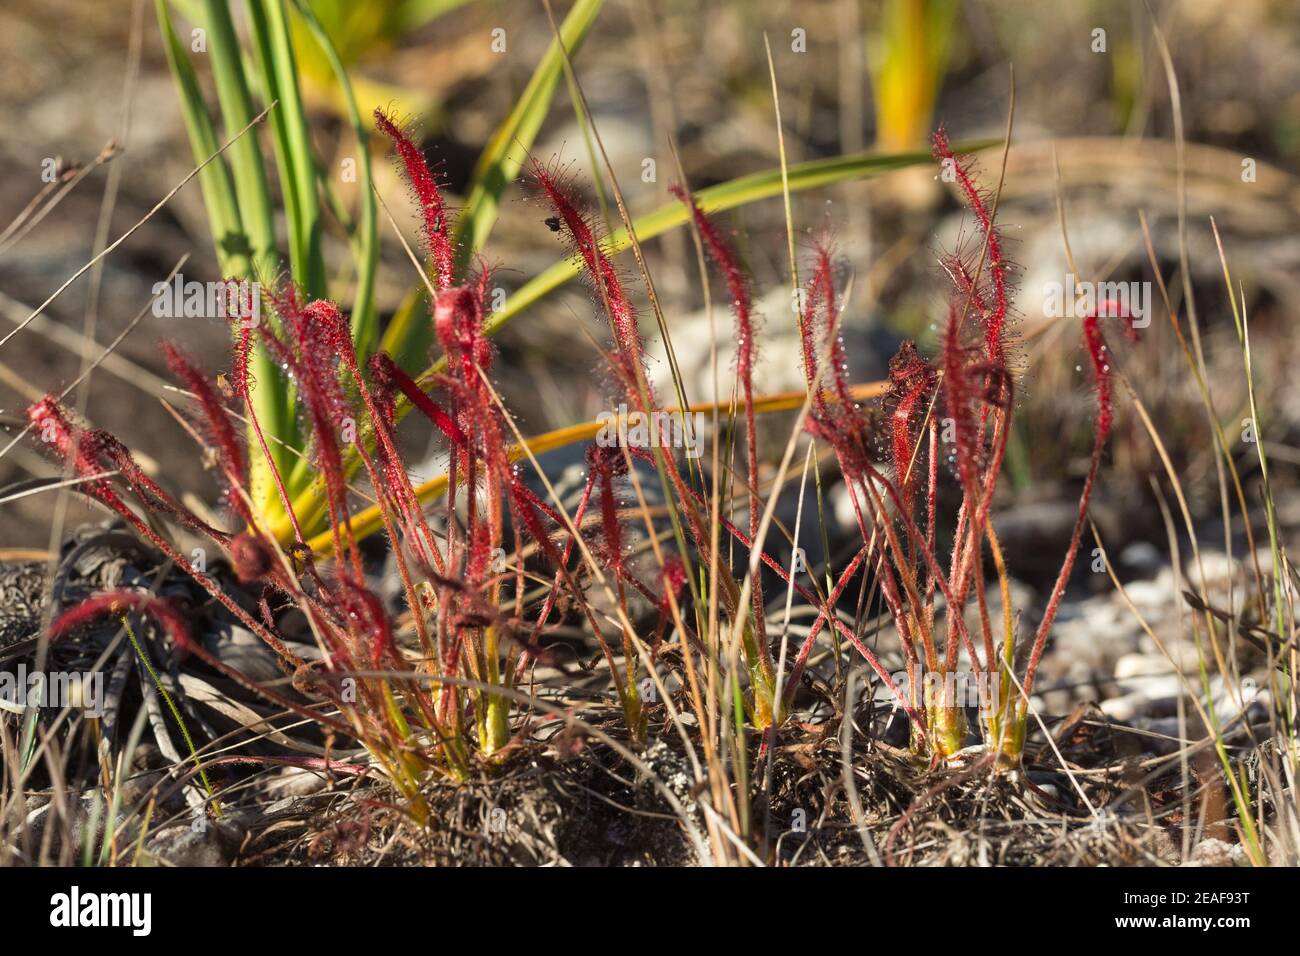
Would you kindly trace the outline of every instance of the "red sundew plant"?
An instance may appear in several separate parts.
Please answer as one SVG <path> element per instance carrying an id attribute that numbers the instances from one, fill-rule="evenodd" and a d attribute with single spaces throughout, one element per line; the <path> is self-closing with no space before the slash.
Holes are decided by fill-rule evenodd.
<path id="1" fill-rule="evenodd" d="M 576 200 L 571 184 L 562 172 L 533 160 L 532 179 L 554 211 L 561 230 L 576 256 L 585 267 L 587 277 L 608 315 L 615 348 L 613 356 L 616 369 L 625 380 L 636 401 L 634 407 L 645 413 L 653 402 L 643 375 L 644 356 L 636 309 L 630 300 L 619 272 L 602 246 L 602 235 L 595 218 Z"/>
<path id="2" fill-rule="evenodd" d="M 705 710 L 692 660 L 724 665 L 727 652 L 707 618 L 710 596 L 739 633 L 748 688 L 746 711 L 759 730 L 781 724 L 817 638 L 827 626 L 857 649 L 910 717 L 916 748 L 936 759 L 953 755 L 964 743 L 964 711 L 951 692 L 922 694 L 930 678 L 955 676 L 964 653 L 976 675 L 997 683 L 996 701 L 985 712 L 985 737 L 1007 767 L 1018 763 L 1036 668 L 1074 562 L 1112 416 L 1108 353 L 1095 316 L 1083 324 L 1099 406 L 1093 454 L 1066 557 L 1031 647 L 1021 695 L 1014 678 L 1016 642 L 1001 551 L 989 517 L 1013 410 L 1014 382 L 1007 364 L 1008 270 L 989 200 L 978 191 L 970 164 L 954 157 L 941 130 L 935 137 L 935 156 L 950 165 L 984 242 L 977 258 L 962 251 L 944 260 L 956 287 L 937 359 L 930 361 L 908 342 L 892 360 L 884 408 L 886 464 L 878 464 L 872 428 L 850 384 L 831 252 L 819 246 L 798 319 L 802 365 L 810 394 L 809 430 L 833 449 L 851 498 L 862 546 L 820 596 L 763 550 L 753 375 L 757 344 L 750 280 L 729 241 L 684 188 L 675 188 L 730 296 L 737 338 L 737 411 L 743 411 L 747 527 L 712 512 L 707 494 L 669 449 L 590 444 L 584 485 L 571 519 L 524 481 L 511 419 L 491 381 L 494 350 L 483 329 L 491 275 L 484 268 L 457 275 L 448 208 L 420 151 L 389 117 L 377 112 L 419 203 L 434 285 L 428 317 L 446 365 L 426 382 L 416 381 L 386 354 L 358 355 L 348 320 L 336 305 L 283 283 L 264 294 L 273 322 L 235 323 L 230 373 L 221 390 L 176 346 L 163 346 L 168 365 L 194 400 L 198 427 L 225 492 L 231 528 L 212 527 L 151 480 L 115 438 L 77 425 L 52 397 L 30 407 L 33 430 L 82 477 L 81 489 L 122 518 L 273 649 L 309 705 L 262 687 L 210 655 L 189 635 L 184 608 L 135 590 L 96 596 L 55 621 L 56 638 L 101 614 L 153 615 L 176 647 L 286 708 L 359 740 L 422 820 L 421 786 L 430 771 L 464 781 L 478 763 L 500 761 L 531 724 L 513 704 L 536 663 L 557 664 L 544 640 L 563 616 L 579 617 L 597 641 L 629 737 L 644 743 L 651 723 L 637 682 L 656 661 L 672 626 L 703 727 Z M 535 162 L 531 174 L 610 322 L 612 375 L 620 400 L 647 417 L 666 415 L 647 379 L 636 305 L 595 223 L 559 172 Z M 249 355 L 260 346 L 294 385 L 329 527 L 328 545 L 313 553 L 259 419 Z M 751 580 L 751 603 L 713 540 L 715 525 L 819 611 L 794 658 L 780 701 L 760 580 Z M 354 449 L 388 537 L 409 620 L 409 631 L 369 587 L 351 509 L 354 497 L 345 460 Z M 657 469 L 678 537 L 677 553 L 655 550 L 658 566 L 651 575 L 629 553 L 634 529 L 621 509 L 638 459 Z M 833 610 L 857 574 L 873 575 L 900 637 L 909 683 L 899 687 L 858 633 Z M 431 515 L 411 477 L 395 433 L 399 399 L 408 403 L 437 429 L 448 455 L 444 516 Z M 168 521 L 218 548 L 264 612 L 256 616 L 215 576 L 199 572 L 156 527 Z M 937 553 L 939 461 L 950 455 L 961 492 L 953 551 L 945 563 Z M 267 473 L 293 528 L 293 542 L 283 550 L 256 510 L 250 474 Z M 293 655 L 269 608 L 298 607 L 322 653 L 316 664 Z M 997 634 L 984 598 L 983 557 L 987 547 L 1003 589 L 1001 633 Z M 974 593 L 979 632 L 968 631 L 964 612 Z M 234 412 L 248 421 L 249 446 L 241 445 Z M 608 597 L 599 614 L 587 599 L 591 587 Z M 535 601 L 526 599 L 528 582 L 549 585 Z M 938 622 L 938 595 L 947 606 L 946 624 Z"/>
<path id="3" fill-rule="evenodd" d="M 554 211 L 564 236 L 585 268 L 587 277 L 608 316 L 615 349 L 610 361 L 625 391 L 629 407 L 650 418 L 665 415 L 645 378 L 643 348 L 637 324 L 637 313 L 617 270 L 603 248 L 601 234 L 593 219 L 574 197 L 571 187 L 558 172 L 534 161 L 532 178 Z M 743 621 L 741 634 L 751 692 L 748 703 L 751 716 L 759 729 L 769 727 L 777 715 L 775 697 L 776 671 L 763 624 L 764 615 L 759 582 L 754 581 L 752 606 L 741 608 L 741 587 L 722 565 L 712 584 L 718 589 L 726 616 Z M 752 422 L 753 323 L 748 284 L 729 246 L 684 190 L 678 190 L 678 197 L 688 205 L 708 244 L 710 255 L 728 282 L 737 316 L 740 350 L 738 370 L 750 386 L 742 385 L 748 423 Z M 711 567 L 712 542 L 706 504 L 699 490 L 690 486 L 672 455 L 654 455 L 654 461 L 661 469 L 667 489 L 674 495 L 701 567 Z M 755 535 L 747 538 L 719 514 L 712 517 L 748 548 Z M 751 497 L 751 529 L 757 529 L 757 502 Z M 756 458 L 747 451 L 752 485 L 756 470 Z M 747 424 L 748 448 L 754 449 L 752 427 Z M 632 449 L 627 453 L 647 457 L 645 449 Z"/>
<path id="4" fill-rule="evenodd" d="M 275 650 L 296 689 L 317 699 L 324 713 L 257 686 L 209 655 L 178 626 L 184 611 L 130 590 L 96 597 L 59 618 L 55 637 L 99 615 L 135 612 L 157 616 L 179 652 L 188 652 L 281 705 L 359 739 L 420 815 L 419 787 L 429 769 L 464 779 L 477 755 L 488 760 L 506 751 L 512 739 L 510 691 L 534 662 L 555 663 L 540 642 L 561 586 L 572 596 L 600 643 L 632 738 L 643 739 L 646 726 L 636 688 L 637 657 L 625 594 L 634 589 L 659 610 L 653 629 L 659 635 L 685 578 L 675 557 L 652 589 L 640 580 L 626 559 L 616 493 L 627 466 L 622 449 L 593 447 L 593 465 L 584 502 L 594 497 L 600 518 L 595 547 L 584 547 L 611 579 L 623 613 L 621 664 L 575 580 L 574 537 L 561 547 L 566 520 L 527 485 L 512 455 L 507 418 L 488 377 L 494 352 L 482 329 L 488 275 L 452 276 L 448 214 L 422 156 L 393 124 L 379 115 L 380 127 L 391 136 L 422 207 L 437 289 L 429 317 L 448 365 L 429 393 L 382 352 L 361 360 L 341 310 L 326 300 L 309 301 L 287 283 L 264 295 L 275 322 L 236 323 L 228 392 L 250 424 L 255 448 L 241 446 L 223 395 L 178 347 L 163 346 L 170 369 L 191 395 L 236 527 L 212 528 L 153 482 L 115 438 L 76 425 L 53 397 L 31 406 L 33 430 L 83 478 L 82 490 L 115 512 Z M 264 348 L 295 386 L 328 519 L 332 566 L 311 551 L 258 417 L 249 359 L 255 344 Z M 415 646 L 401 643 L 396 623 L 365 581 L 363 556 L 352 528 L 344 449 L 353 445 L 380 509 L 415 635 Z M 450 459 L 446 521 L 436 531 L 409 477 L 394 432 L 398 397 L 408 400 L 445 438 Z M 219 548 L 244 586 L 262 590 L 260 620 L 213 576 L 199 572 L 148 518 L 175 523 Z M 251 500 L 249 454 L 262 456 L 296 538 L 285 553 L 262 524 Z M 504 559 L 508 546 L 522 554 L 529 542 L 555 574 L 556 585 L 535 621 L 526 620 L 523 596 L 527 573 L 521 561 L 513 572 Z M 271 602 L 299 607 L 322 651 L 322 664 L 310 664 L 291 654 L 268 609 Z M 634 312 L 610 262 L 591 242 L 587 248 L 622 316 L 620 347 L 632 357 L 625 369 L 640 364 Z"/>
<path id="5" fill-rule="evenodd" d="M 985 741 L 1003 767 L 1018 766 L 1036 669 L 1077 554 L 1095 478 L 1113 418 L 1109 357 L 1095 314 L 1083 323 L 1083 342 L 1091 360 L 1098 407 L 1094 447 L 1065 559 L 1032 642 L 1022 690 L 1014 676 L 1017 645 L 1005 565 L 989 512 L 1003 460 L 1013 406 L 1015 383 L 1007 362 L 1008 266 L 990 200 L 976 185 L 972 162 L 955 156 L 942 129 L 934 136 L 934 156 L 957 184 L 982 240 L 979 251 L 960 250 L 943 261 L 955 284 L 936 368 L 907 342 L 891 362 L 889 389 L 884 401 L 890 476 L 876 467 L 867 451 L 862 417 L 851 403 L 838 339 L 829 253 L 820 247 L 800 323 L 804 367 L 813 396 L 812 430 L 833 446 L 851 497 L 868 561 L 876 568 L 881 597 L 896 623 L 907 668 L 908 689 L 890 687 L 912 719 L 915 745 L 936 757 L 948 757 L 962 748 L 966 733 L 964 708 L 955 691 L 963 653 L 982 692 Z M 936 552 L 936 505 L 942 430 L 949 433 L 949 454 L 961 491 L 953 551 L 945 571 Z M 985 600 L 983 557 L 986 544 L 1001 585 L 1003 618 L 997 635 Z M 965 611 L 975 592 L 979 644 L 967 628 Z M 945 634 L 936 622 L 936 593 L 946 604 Z M 819 628 L 814 629 L 795 661 L 800 668 Z M 864 652 L 875 670 L 883 672 L 875 657 Z"/>
<path id="6" fill-rule="evenodd" d="M 759 477 L 757 458 L 758 441 L 754 409 L 753 373 L 757 347 L 750 278 L 740 265 L 733 246 L 681 185 L 673 184 L 669 191 L 690 210 L 693 221 L 711 260 L 726 282 L 736 323 L 736 369 L 740 390 L 739 398 L 744 410 L 746 479 L 749 489 L 748 532 L 751 542 L 758 537 L 762 504 L 758 493 Z M 765 604 L 761 577 L 755 577 L 752 587 L 752 600 L 756 638 L 754 644 L 760 676 L 772 671 L 770 652 L 766 654 Z"/>
<path id="7" fill-rule="evenodd" d="M 376 108 L 373 115 L 378 129 L 391 139 L 421 213 L 423 226 L 423 237 L 434 267 L 434 283 L 438 290 L 447 288 L 453 282 L 454 252 L 448 227 L 448 212 L 437 181 L 421 153 L 407 134 L 381 109 Z"/>

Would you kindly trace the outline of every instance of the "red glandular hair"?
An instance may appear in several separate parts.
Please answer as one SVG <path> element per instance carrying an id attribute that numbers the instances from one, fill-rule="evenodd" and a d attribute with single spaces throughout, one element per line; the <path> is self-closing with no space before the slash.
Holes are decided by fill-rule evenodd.
<path id="1" fill-rule="evenodd" d="M 175 499 L 144 473 L 128 450 L 111 434 L 101 429 L 85 429 L 70 420 L 55 397 L 50 395 L 29 407 L 28 417 L 33 429 L 41 439 L 51 444 L 61 457 L 83 478 L 115 470 L 147 507 L 160 512 L 191 530 L 224 543 L 229 540 L 229 535 L 208 525 Z M 80 486 L 87 493 L 130 521 L 135 518 L 107 479 L 95 479 Z"/>
<path id="2" fill-rule="evenodd" d="M 927 360 L 917 351 L 914 343 L 909 340 L 904 342 L 890 363 L 889 376 L 890 383 L 885 405 L 892 405 L 889 420 L 890 442 L 890 456 L 895 472 L 895 479 L 903 501 L 911 505 L 922 456 L 913 453 L 919 443 L 928 405 L 937 385 L 937 373 Z"/>
<path id="3" fill-rule="evenodd" d="M 374 115 L 377 128 L 392 141 L 421 212 L 424 239 L 434 266 L 434 286 L 439 290 L 452 286 L 454 279 L 454 250 L 451 242 L 447 208 L 438 183 L 420 151 L 405 132 L 382 110 L 376 108 Z"/>
<path id="4" fill-rule="evenodd" d="M 799 322 L 802 361 L 806 381 L 812 394 L 811 430 L 834 447 L 847 478 L 858 480 L 867 472 L 870 454 L 867 446 L 866 423 L 849 384 L 847 363 L 840 331 L 832 253 L 824 241 L 816 245 L 814 273 L 804 289 Z"/>
<path id="5" fill-rule="evenodd" d="M 244 452 L 222 401 L 210 381 L 174 343 L 164 342 L 162 348 L 170 370 L 197 399 L 204 418 L 206 433 L 216 452 L 226 490 L 226 499 L 233 511 L 246 523 L 252 524 L 252 517 L 245 498 L 238 492 L 246 479 L 247 469 Z"/>
<path id="6" fill-rule="evenodd" d="M 979 289 L 968 265 L 961 256 L 954 257 L 954 275 L 961 291 L 970 295 L 983 320 L 985 344 L 989 359 L 995 362 L 1005 362 L 1005 331 L 1008 313 L 1007 268 L 1003 250 L 1003 240 L 995 222 L 991 199 L 976 183 L 974 177 L 975 161 L 969 157 L 958 157 L 953 153 L 945 128 L 941 126 L 933 136 L 933 152 L 945 174 L 950 173 L 956 181 L 987 248 L 981 280 L 986 277 L 991 293 L 987 300 Z"/>
<path id="7" fill-rule="evenodd" d="M 585 268 L 586 274 L 598 298 L 607 307 L 614 337 L 617 361 L 638 407 L 641 403 L 634 387 L 644 367 L 643 349 L 638 326 L 637 313 L 626 292 L 621 276 L 602 246 L 602 237 L 593 217 L 585 211 L 576 198 L 571 185 L 561 173 L 534 160 L 532 170 L 532 178 L 554 211 L 566 239 Z"/>
<path id="8" fill-rule="evenodd" d="M 193 644 L 185 617 L 170 600 L 142 592 L 119 589 L 91 596 L 60 614 L 50 625 L 50 640 L 55 641 L 98 618 L 106 616 L 119 616 L 135 611 L 146 613 L 159 624 L 178 650 L 189 650 Z"/>

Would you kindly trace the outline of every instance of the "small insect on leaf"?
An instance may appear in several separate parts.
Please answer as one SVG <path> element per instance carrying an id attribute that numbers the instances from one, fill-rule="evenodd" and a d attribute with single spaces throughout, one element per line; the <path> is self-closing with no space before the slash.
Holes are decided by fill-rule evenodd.
<path id="1" fill-rule="evenodd" d="M 544 219 L 544 223 L 553 233 L 559 233 L 561 229 L 561 222 L 558 216 L 552 216 Z"/>

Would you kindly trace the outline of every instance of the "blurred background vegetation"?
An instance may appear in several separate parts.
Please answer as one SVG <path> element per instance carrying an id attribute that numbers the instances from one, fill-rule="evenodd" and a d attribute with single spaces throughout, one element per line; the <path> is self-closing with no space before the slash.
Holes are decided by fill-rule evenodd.
<path id="1" fill-rule="evenodd" d="M 959 141 L 1003 136 L 1014 65 L 1015 128 L 1000 211 L 1020 273 L 1022 410 L 1011 454 L 1009 489 L 1026 501 L 1071 501 L 1060 490 L 1078 477 L 1088 442 L 1088 402 L 1073 327 L 1043 317 L 1042 286 L 1066 275 L 1058 199 L 1066 214 L 1074 256 L 1089 279 L 1151 280 L 1138 212 L 1147 214 L 1156 258 L 1180 308 L 1177 166 L 1169 92 L 1154 40 L 1152 16 L 1170 43 L 1183 102 L 1190 271 L 1222 421 L 1239 422 L 1247 399 L 1208 219 L 1215 215 L 1251 316 L 1263 436 L 1277 463 L 1283 524 L 1300 526 L 1300 497 L 1289 494 L 1300 458 L 1300 411 L 1292 327 L 1300 300 L 1300 14 L 1292 0 L 1078 0 L 703 0 L 607 0 L 575 60 L 578 74 L 634 216 L 665 204 L 678 161 L 695 190 L 779 163 L 764 36 L 770 39 L 790 163 L 860 152 L 921 150 L 940 120 Z M 20 241 L 0 241 L 0 334 L 138 218 L 194 166 L 152 3 L 123 0 L 9 0 L 0 11 L 0 125 L 0 219 L 10 223 L 41 189 L 45 160 L 93 167 Z M 380 105 L 413 122 L 418 139 L 462 204 L 478 157 L 528 84 L 552 37 L 542 4 L 533 0 L 310 0 L 310 7 L 348 70 L 362 118 Z M 879 378 L 902 337 L 929 342 L 945 296 L 933 250 L 955 245 L 959 218 L 954 200 L 928 166 L 800 193 L 793 202 L 800 252 L 824 229 L 833 236 L 849 294 L 844 321 L 855 380 Z M 73 380 L 83 359 L 123 330 L 183 251 L 187 279 L 221 274 L 200 189 L 194 183 L 0 354 L 0 413 L 9 421 L 32 397 Z M 225 366 L 226 331 L 214 322 L 147 317 L 80 394 L 89 418 L 141 451 L 177 489 L 211 499 L 213 488 L 188 438 L 158 405 L 167 396 L 157 340 L 178 338 L 214 370 Z M 587 290 L 575 283 L 531 307 L 500 333 L 499 386 L 533 432 L 593 417 L 606 401 L 590 335 L 602 332 Z M 779 197 L 726 213 L 755 277 L 765 323 L 759 390 L 798 387 L 783 211 Z M 1147 401 L 1179 466 L 1189 476 L 1213 474 L 1203 412 L 1160 310 L 1150 329 L 1118 358 Z M 290 3 L 289 27 L 313 150 L 324 171 L 358 156 L 345 95 L 322 48 Z M 483 252 L 508 295 L 565 255 L 525 186 L 509 184 Z M 688 234 L 673 230 L 646 246 L 679 354 L 708 352 L 701 293 Z M 1140 500 L 1156 467 L 1148 442 L 1123 420 L 1098 515 L 1128 537 L 1159 536 Z M 581 182 L 593 183 L 586 140 L 562 81 L 531 149 L 540 160 L 570 163 Z M 373 308 L 382 328 L 403 312 L 420 280 L 382 214 Z M 3 506 L 0 546 L 48 547 L 50 495 Z M 348 307 L 357 291 L 346 233 L 331 218 L 320 255 L 332 294 Z M 411 242 L 417 223 L 382 141 L 371 138 L 376 189 Z M 53 471 L 34 451 L 18 446 L 0 464 L 0 485 Z M 183 46 L 208 16 L 200 0 L 167 4 Z M 217 91 L 204 52 L 190 52 L 201 94 L 217 116 Z M 351 218 L 361 209 L 358 184 L 333 175 L 337 208 Z M 1189 482 L 1200 509 L 1213 510 L 1214 484 Z M 1001 160 L 996 149 L 980 160 L 991 183 Z M 123 148 L 117 159 L 94 165 L 110 139 Z M 277 191 L 277 237 L 288 231 Z M 1254 180 L 1243 180 L 1243 160 L 1254 161 Z"/>

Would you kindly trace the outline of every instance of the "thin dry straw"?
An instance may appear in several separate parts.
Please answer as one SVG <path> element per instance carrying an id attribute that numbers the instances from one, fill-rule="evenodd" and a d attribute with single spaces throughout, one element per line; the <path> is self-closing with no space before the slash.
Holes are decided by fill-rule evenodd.
<path id="1" fill-rule="evenodd" d="M 156 293 L 118 335 L 101 353 L 99 357 L 84 369 L 78 377 L 60 392 L 58 397 L 61 402 L 104 361 L 147 315 L 153 303 L 161 293 Z M 30 422 L 0 450 L 0 458 L 4 457 L 19 441 L 29 433 L 32 427 Z M 169 286 L 172 280 L 189 258 L 188 252 L 178 260 L 163 282 L 163 286 Z M 42 311 L 38 309 L 14 331 L 16 332 L 34 319 Z"/>
<path id="2" fill-rule="evenodd" d="M 0 349 L 47 308 L 78 279 L 124 242 L 159 211 L 191 180 L 210 163 L 218 157 L 237 140 L 264 119 L 276 104 L 272 103 L 238 133 L 191 171 L 130 228 L 81 267 L 58 287 L 51 295 L 26 318 L 0 340 Z"/>

